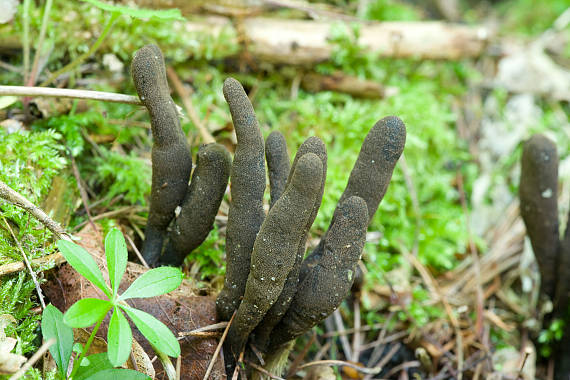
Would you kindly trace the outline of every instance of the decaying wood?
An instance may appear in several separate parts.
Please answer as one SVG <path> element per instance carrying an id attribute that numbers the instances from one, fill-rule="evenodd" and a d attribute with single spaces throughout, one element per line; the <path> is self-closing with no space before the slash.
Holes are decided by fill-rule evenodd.
<path id="1" fill-rule="evenodd" d="M 479 56 L 483 53 L 492 34 L 488 28 L 468 26 L 444 22 L 430 21 L 428 22 L 377 22 L 359 23 L 359 44 L 369 52 L 376 53 L 382 57 L 434 59 L 456 59 Z M 316 21 L 256 17 L 239 20 L 240 37 L 248 43 L 240 45 L 246 47 L 248 53 L 258 60 L 281 64 L 297 64 L 310 65 L 329 60 L 335 47 L 329 43 L 331 31 L 339 22 L 338 20 L 328 20 Z M 229 31 L 228 35 L 234 35 L 238 44 L 238 34 L 228 18 L 221 17 L 207 17 L 187 22 L 184 27 L 185 31 L 205 33 L 217 38 L 223 30 Z"/>
<path id="2" fill-rule="evenodd" d="M 322 75 L 314 72 L 305 74 L 302 79 L 301 84 L 304 89 L 311 92 L 332 91 L 346 93 L 356 97 L 371 99 L 378 99 L 391 95 L 398 89 L 392 88 L 386 88 L 380 83 L 368 80 L 364 80 L 353 76 L 346 75 L 342 72 L 338 72 L 331 75 Z"/>
<path id="3" fill-rule="evenodd" d="M 360 37 L 357 42 L 368 51 L 383 57 L 435 59 L 455 59 L 478 56 L 482 53 L 490 36 L 490 31 L 482 27 L 472 27 L 441 22 L 375 22 L 360 25 Z M 261 60 L 276 63 L 301 64 L 312 64 L 330 59 L 334 47 L 328 42 L 334 23 L 327 21 L 285 20 L 270 18 L 251 18 L 243 20 L 243 32 L 248 44 L 249 52 L 255 57 Z"/>

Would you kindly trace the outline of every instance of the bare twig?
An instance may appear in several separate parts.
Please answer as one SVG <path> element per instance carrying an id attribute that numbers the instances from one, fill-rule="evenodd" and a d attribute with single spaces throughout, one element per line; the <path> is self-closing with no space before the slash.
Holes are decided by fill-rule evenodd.
<path id="1" fill-rule="evenodd" d="M 247 364 L 257 371 L 265 375 L 271 379 L 278 380 L 286 380 L 283 378 L 278 376 L 271 373 L 262 367 L 258 365 L 255 363 L 248 361 L 246 361 Z"/>
<path id="2" fill-rule="evenodd" d="M 124 235 L 131 246 L 131 247 L 144 267 L 148 269 L 150 268 L 148 264 L 146 262 L 142 255 L 132 240 L 128 234 L 124 234 Z"/>
<path id="3" fill-rule="evenodd" d="M 289 378 L 293 376 L 296 372 L 297 368 L 305 357 L 308 352 L 310 348 L 316 340 L 316 335 L 317 334 L 313 333 L 310 339 L 307 343 L 303 349 L 301 353 L 298 354 L 295 358 L 288 371 L 285 378 Z"/>
<path id="4" fill-rule="evenodd" d="M 204 144 L 206 144 L 215 142 L 215 140 L 206 127 L 199 118 L 195 109 L 193 105 L 191 97 L 189 93 L 173 68 L 169 66 L 166 71 L 169 78 L 175 90 L 181 98 L 183 105 L 191 121 L 197 128 L 202 138 Z"/>
<path id="5" fill-rule="evenodd" d="M 20 194 L 11 188 L 4 182 L 0 180 L 0 198 L 1 198 L 13 204 L 26 210 L 43 224 L 60 239 L 71 241 L 71 236 L 56 222 L 52 219 L 42 210 L 36 206 Z"/>
<path id="6" fill-rule="evenodd" d="M 143 105 L 139 98 L 135 96 L 115 93 L 103 92 L 86 90 L 70 89 L 49 88 L 41 87 L 15 86 L 0 86 L 0 95 L 5 95 L 31 97 L 49 97 L 66 98 L 85 99 L 137 105 Z"/>
<path id="7" fill-rule="evenodd" d="M 93 221 L 94 221 L 106 218 L 114 217 L 127 213 L 133 212 L 138 212 L 143 210 L 143 208 L 139 206 L 125 206 L 125 207 L 99 214 L 93 217 Z M 81 223 L 74 228 L 74 230 L 78 230 L 87 224 L 88 224 L 88 221 L 86 221 Z"/>
<path id="8" fill-rule="evenodd" d="M 47 0 L 44 7 L 44 13 L 40 30 L 40 34 L 38 40 L 35 51 L 34 59 L 31 72 L 28 79 L 27 84 L 29 86 L 33 86 L 39 73 L 39 60 L 41 55 L 42 49 L 44 43 L 47 26 L 49 22 L 49 16 L 53 2 L 53 0 Z"/>
<path id="9" fill-rule="evenodd" d="M 360 301 L 357 297 L 354 301 L 354 326 L 355 332 L 353 336 L 352 345 L 352 354 L 351 361 L 355 362 L 359 362 L 359 356 L 361 348 L 361 339 L 360 330 L 361 324 L 360 317 Z"/>
<path id="10" fill-rule="evenodd" d="M 400 343 L 395 343 L 392 347 L 388 353 L 373 367 L 379 371 L 384 367 L 397 352 L 400 349 L 401 345 Z M 364 379 L 364 380 L 368 380 L 372 378 L 373 374 L 367 374 Z"/>
<path id="11" fill-rule="evenodd" d="M 39 266 L 44 265 L 52 261 L 57 265 L 61 264 L 65 262 L 65 258 L 59 252 L 54 254 L 31 260 L 31 264 L 35 266 Z M 26 268 L 25 262 L 13 262 L 0 266 L 0 277 L 11 273 L 15 273 L 20 271 Z"/>
<path id="12" fill-rule="evenodd" d="M 379 368 L 370 368 L 362 367 L 352 363 L 346 361 L 336 360 L 321 360 L 319 361 L 315 361 L 307 363 L 298 367 L 297 372 L 303 369 L 313 366 L 321 365 L 336 366 L 343 366 L 352 368 L 362 373 L 367 374 L 377 374 L 382 370 Z"/>
<path id="13" fill-rule="evenodd" d="M 42 345 L 22 367 L 13 375 L 8 380 L 16 380 L 22 377 L 27 371 L 30 368 L 40 359 L 49 348 L 52 345 L 56 342 L 56 338 L 51 338 L 42 344 Z"/>
<path id="14" fill-rule="evenodd" d="M 351 348 L 347 338 L 346 335 L 339 335 L 339 338 L 341 342 L 341 345 L 343 349 L 346 360 L 350 360 L 352 356 Z M 338 331 L 341 332 L 345 330 L 341 315 L 339 310 L 337 309 L 336 309 L 333 314 L 334 320 Z"/>
<path id="15" fill-rule="evenodd" d="M 203 378 L 203 380 L 207 380 L 209 377 L 215 363 L 217 357 L 222 347 L 230 327 L 233 320 L 235 316 L 236 312 L 235 311 L 230 320 L 227 324 L 221 337 L 217 347 L 216 348 L 208 366 L 207 370 Z"/>
<path id="16" fill-rule="evenodd" d="M 415 368 L 420 366 L 420 362 L 418 361 L 410 361 L 401 364 L 394 367 L 386 374 L 386 378 L 389 378 L 397 373 L 402 370 L 404 370 L 410 368 Z"/>
<path id="17" fill-rule="evenodd" d="M 12 237 L 15 241 L 31 276 L 37 292 L 40 303 L 43 310 L 46 307 L 41 289 L 35 273 L 31 267 L 30 263 L 25 253 L 19 240 L 14 233 L 10 225 L 3 215 L 2 217 L 4 222 Z"/>

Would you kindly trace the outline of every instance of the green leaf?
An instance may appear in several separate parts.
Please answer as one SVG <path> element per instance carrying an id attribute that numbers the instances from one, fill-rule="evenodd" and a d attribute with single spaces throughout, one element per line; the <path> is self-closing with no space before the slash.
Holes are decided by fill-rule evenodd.
<path id="1" fill-rule="evenodd" d="M 103 371 L 107 369 L 111 369 L 114 367 L 108 359 L 107 353 L 100 353 L 87 356 L 82 360 L 81 365 L 73 379 L 74 380 L 84 380 L 88 379 L 92 376 L 99 372 Z M 88 364 L 84 364 L 87 362 L 88 360 Z"/>
<path id="2" fill-rule="evenodd" d="M 128 256 L 126 243 L 122 233 L 117 229 L 115 228 L 106 235 L 105 242 L 105 251 L 109 276 L 114 296 L 116 294 L 117 294 L 120 282 L 126 269 Z"/>
<path id="3" fill-rule="evenodd" d="M 140 372 L 128 369 L 107 369 L 102 371 L 97 372 L 88 378 L 90 380 L 145 380 L 150 379 L 150 377 Z M 78 378 L 73 378 L 75 380 Z"/>
<path id="4" fill-rule="evenodd" d="M 76 244 L 66 240 L 59 240 L 57 243 L 58 248 L 69 264 L 84 277 L 100 289 L 111 299 L 111 293 L 103 278 L 103 276 L 92 256 L 82 247 Z"/>
<path id="5" fill-rule="evenodd" d="M 185 20 L 178 9 L 159 10 L 145 9 L 144 8 L 138 9 L 130 7 L 110 4 L 102 2 L 98 0 L 81 0 L 87 2 L 102 10 L 123 15 L 127 15 L 135 18 L 142 19 L 156 18 L 163 20 L 179 20 L 183 21 Z"/>
<path id="6" fill-rule="evenodd" d="M 132 332 L 127 320 L 119 308 L 115 307 L 110 321 L 107 339 L 108 345 L 108 352 L 107 352 L 109 360 L 115 367 L 121 366 L 128 358 L 131 351 L 132 341 Z"/>
<path id="7" fill-rule="evenodd" d="M 117 305 L 124 310 L 132 320 L 136 326 L 149 342 L 150 342 L 152 346 L 171 357 L 178 357 L 180 354 L 180 346 L 178 341 L 168 327 L 151 315 L 145 312 L 121 304 Z"/>
<path id="8" fill-rule="evenodd" d="M 177 288 L 183 280 L 183 273 L 178 268 L 168 267 L 161 267 L 150 270 L 137 278 L 123 294 L 119 298 L 119 300 L 123 300 L 131 298 L 145 298 L 152 297 L 167 293 Z"/>
<path id="9" fill-rule="evenodd" d="M 69 326 L 75 328 L 81 328 L 90 326 L 103 319 L 112 306 L 110 301 L 92 298 L 85 298 L 79 300 L 66 311 L 63 317 L 64 322 Z"/>
<path id="10" fill-rule="evenodd" d="M 43 339 L 47 340 L 54 337 L 57 341 L 49 349 L 50 352 L 55 361 L 58 368 L 61 374 L 66 374 L 73 347 L 73 332 L 72 328 L 66 325 L 63 320 L 63 314 L 55 307 L 51 304 L 46 306 L 43 312 L 41 324 Z"/>

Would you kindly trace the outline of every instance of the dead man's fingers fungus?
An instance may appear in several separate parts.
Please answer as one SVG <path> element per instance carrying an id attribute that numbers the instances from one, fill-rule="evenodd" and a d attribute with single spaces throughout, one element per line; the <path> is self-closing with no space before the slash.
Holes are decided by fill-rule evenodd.
<path id="1" fill-rule="evenodd" d="M 314 153 L 320 158 L 323 168 L 319 192 L 312 208 L 312 212 L 302 232 L 301 238 L 299 242 L 294 265 L 289 274 L 278 299 L 269 310 L 261 322 L 254 331 L 256 347 L 263 352 L 266 350 L 270 334 L 274 327 L 281 319 L 287 310 L 297 290 L 298 281 L 301 264 L 304 258 L 306 243 L 309 231 L 316 217 L 323 197 L 327 168 L 327 155 L 326 148 L 322 140 L 314 136 L 307 139 L 299 148 L 294 159 L 292 169 L 288 177 L 287 186 L 289 185 L 293 173 L 300 158 L 309 153 Z"/>
<path id="2" fill-rule="evenodd" d="M 192 175 L 192 179 L 185 197 L 181 205 L 180 213 L 175 219 L 172 227 L 168 235 L 168 242 L 159 262 L 165 265 L 180 266 L 187 255 L 204 241 L 211 230 L 226 189 L 231 167 L 231 157 L 228 151 L 220 144 L 213 143 L 200 147 L 197 157 L 197 165 Z"/>
<path id="3" fill-rule="evenodd" d="M 228 78 L 224 83 L 224 96 L 229 106 L 237 138 L 237 143 L 231 173 L 231 197 L 226 234 L 226 245 L 227 263 L 226 276 L 223 288 L 216 301 L 218 317 L 222 320 L 229 320 L 238 306 L 243 295 L 250 268 L 250 257 L 256 237 L 264 218 L 263 201 L 263 196 L 266 184 L 265 177 L 264 143 L 253 108 L 241 84 L 233 78 Z"/>
<path id="4" fill-rule="evenodd" d="M 346 187 L 339 201 L 339 206 L 344 200 L 354 196 L 359 196 L 366 202 L 370 222 L 386 192 L 396 164 L 404 149 L 406 137 L 406 129 L 404 123 L 397 116 L 388 116 L 378 121 L 368 133 L 363 143 L 357 160 L 352 170 Z M 302 264 L 300 276 L 301 282 L 311 268 L 316 265 L 323 252 L 325 239 L 329 232 L 327 231 L 320 243 Z M 334 215 L 329 227 L 329 231 L 333 228 L 335 221 Z"/>
<path id="5" fill-rule="evenodd" d="M 290 341 L 298 337 L 323 320 L 335 310 L 346 296 L 351 288 L 357 263 L 360 258 L 365 241 L 368 222 L 368 213 L 365 201 L 360 197 L 352 196 L 341 203 L 335 211 L 336 222 L 331 228 L 325 239 L 323 252 L 318 263 L 305 277 L 300 283 L 292 302 L 287 312 L 271 334 L 270 351 L 275 351 Z"/>
<path id="6" fill-rule="evenodd" d="M 556 146 L 551 140 L 542 135 L 535 135 L 524 143 L 523 150 L 519 191 L 521 215 L 524 221 L 539 267 L 542 279 L 542 291 L 554 300 L 557 278 L 559 239 L 557 196 L 558 178 L 558 159 Z"/>
<path id="7" fill-rule="evenodd" d="M 230 353 L 236 358 L 244 347 L 249 335 L 279 297 L 287 277 L 294 264 L 298 248 L 298 244 L 301 239 L 320 191 L 323 166 L 320 158 L 313 153 L 307 153 L 300 158 L 296 166 L 290 183 L 283 194 L 269 212 L 256 239 L 251 258 L 251 268 L 248 278 L 244 296 L 228 333 L 228 344 L 230 348 Z"/>
<path id="8" fill-rule="evenodd" d="M 149 265 L 155 265 L 161 253 L 167 227 L 174 216 L 174 212 L 185 196 L 192 165 L 192 161 L 188 144 L 180 125 L 176 107 L 171 97 L 166 77 L 164 60 L 160 49 L 155 45 L 146 45 L 135 53 L 131 66 L 131 72 L 136 89 L 140 99 L 149 111 L 153 136 L 152 161 L 152 179 L 150 209 L 145 234 L 145 241 L 143 247 L 143 256 Z"/>
<path id="9" fill-rule="evenodd" d="M 285 187 L 291 166 L 289 161 L 289 157 L 284 136 L 279 131 L 273 131 L 267 138 L 265 144 L 265 154 L 269 172 L 270 192 L 271 201 L 270 202 L 270 207 L 272 207 L 282 194 L 285 189 Z"/>

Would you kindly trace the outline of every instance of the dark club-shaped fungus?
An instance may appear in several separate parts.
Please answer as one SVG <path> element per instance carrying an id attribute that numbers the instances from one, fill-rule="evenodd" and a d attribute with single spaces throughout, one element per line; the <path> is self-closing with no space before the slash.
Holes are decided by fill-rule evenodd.
<path id="1" fill-rule="evenodd" d="M 229 78 L 224 84 L 224 95 L 229 105 L 238 141 L 232 170 L 231 197 L 226 239 L 227 271 L 224 287 L 217 299 L 218 318 L 228 320 L 235 314 L 224 348 L 227 376 L 232 378 L 238 360 L 250 340 L 261 353 L 269 357 L 278 356 L 287 350 L 288 343 L 320 322 L 336 309 L 350 290 L 364 245 L 367 226 L 386 191 L 396 163 L 404 148 L 406 132 L 404 124 L 397 117 L 388 117 L 379 121 L 368 134 L 327 232 L 314 252 L 303 262 L 308 232 L 317 214 L 323 195 L 327 163 L 326 149 L 322 141 L 313 136 L 302 144 L 290 166 L 283 137 L 277 132 L 271 133 L 264 146 L 251 103 L 238 81 Z M 264 218 L 262 201 L 265 182 L 264 150 L 269 170 L 271 203 L 268 215 Z"/>
<path id="2" fill-rule="evenodd" d="M 147 45 L 136 52 L 132 61 L 131 68 L 133 80 L 140 99 L 149 111 L 154 142 L 152 150 L 152 180 L 150 206 L 143 247 L 143 256 L 149 265 L 153 266 L 162 263 L 172 265 L 180 265 L 186 255 L 203 241 L 212 227 L 214 219 L 227 185 L 231 159 L 229 154 L 221 145 L 211 144 L 202 148 L 198 154 L 198 163 L 193 176 L 192 184 L 188 185 L 192 167 L 192 161 L 189 146 L 181 128 L 176 107 L 171 97 L 166 77 L 164 60 L 160 49 L 155 45 Z M 175 209 L 180 206 L 181 210 L 170 232 L 167 231 L 175 216 Z M 161 257 L 165 246 L 165 255 Z"/>
<path id="3" fill-rule="evenodd" d="M 558 199 L 558 158 L 556 146 L 551 140 L 539 134 L 532 137 L 524 143 L 521 164 L 521 173 L 519 191 L 521 215 L 525 224 L 538 265 L 541 278 L 541 294 L 554 302 L 552 317 L 566 319 L 568 311 L 570 284 L 570 229 L 568 224 L 562 242 L 559 237 Z M 564 339 L 560 343 L 555 355 L 555 379 L 567 379 L 567 375 L 570 371 L 570 329 L 566 328 Z"/>

